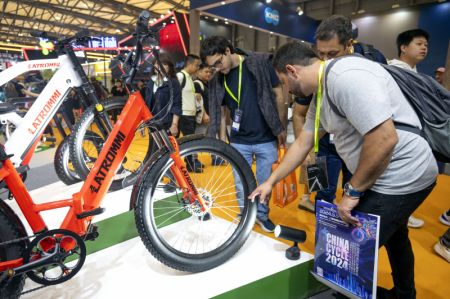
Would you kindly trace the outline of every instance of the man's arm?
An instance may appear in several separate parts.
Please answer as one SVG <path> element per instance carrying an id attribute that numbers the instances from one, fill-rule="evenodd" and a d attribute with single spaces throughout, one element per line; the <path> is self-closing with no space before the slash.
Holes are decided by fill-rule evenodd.
<path id="1" fill-rule="evenodd" d="M 395 146 L 399 140 L 392 120 L 388 119 L 364 135 L 361 153 L 359 162 L 354 174 L 349 183 L 356 191 L 365 191 L 369 189 L 386 169 L 390 162 Z M 356 217 L 351 216 L 351 211 L 359 202 L 359 198 L 351 197 L 344 194 L 342 200 L 338 206 L 338 211 L 341 218 L 345 221 L 351 224 L 360 226 L 361 225 L 359 221 Z"/>
<path id="2" fill-rule="evenodd" d="M 225 142 L 227 142 L 226 129 L 227 131 L 226 122 L 227 110 L 226 106 L 221 106 L 221 117 L 219 133 L 219 139 Z"/>
<path id="3" fill-rule="evenodd" d="M 282 132 L 277 136 L 279 144 L 285 143 L 286 141 L 286 135 L 288 108 L 288 104 L 287 99 L 284 95 L 282 86 L 280 83 L 279 85 L 275 87 L 272 89 L 275 95 L 278 113 L 280 120 L 284 128 L 284 131 Z"/>
<path id="4" fill-rule="evenodd" d="M 274 185 L 283 178 L 285 177 L 301 164 L 308 154 L 313 147 L 314 137 L 314 133 L 309 131 L 303 130 L 293 144 L 290 145 L 288 150 L 279 166 L 275 170 L 268 179 L 264 183 L 260 185 L 253 191 L 249 197 L 250 199 L 254 200 L 257 195 L 259 195 L 261 201 L 265 201 L 268 196 L 270 195 Z"/>
<path id="5" fill-rule="evenodd" d="M 293 125 L 294 135 L 296 139 L 300 134 L 303 128 L 304 123 L 305 123 L 307 111 L 308 111 L 309 105 L 303 105 L 296 103 L 294 103 L 293 108 L 293 116 L 292 114 Z"/>
<path id="6" fill-rule="evenodd" d="M 392 119 L 388 119 L 370 131 L 364 136 L 360 158 L 357 168 L 354 173 L 350 183 L 357 191 L 364 191 L 370 188 L 387 167 L 391 159 L 395 146 L 399 140 Z"/>

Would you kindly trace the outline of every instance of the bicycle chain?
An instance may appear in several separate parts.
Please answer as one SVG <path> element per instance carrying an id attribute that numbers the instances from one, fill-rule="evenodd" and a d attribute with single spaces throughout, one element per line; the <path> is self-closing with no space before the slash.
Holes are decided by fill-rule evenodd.
<path id="1" fill-rule="evenodd" d="M 30 239 L 37 236 L 38 235 L 32 235 L 30 236 L 24 237 L 11 240 L 0 243 L 0 247 L 6 246 L 10 244 L 16 243 Z M 30 293 L 46 287 L 48 287 L 44 285 L 25 291 L 24 291 L 19 295 L 22 295 Z"/>

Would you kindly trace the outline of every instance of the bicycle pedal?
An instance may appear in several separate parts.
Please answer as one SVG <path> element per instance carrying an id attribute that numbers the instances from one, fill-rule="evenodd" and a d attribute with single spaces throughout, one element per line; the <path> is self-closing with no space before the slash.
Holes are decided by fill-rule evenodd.
<path id="1" fill-rule="evenodd" d="M 84 237 L 85 242 L 86 241 L 90 240 L 91 241 L 95 240 L 99 235 L 98 231 L 98 227 L 96 225 L 92 224 L 91 224 L 87 233 Z"/>
<path id="2" fill-rule="evenodd" d="M 104 208 L 98 207 L 98 208 L 88 211 L 86 211 L 76 215 L 77 219 L 82 219 L 87 217 L 92 216 L 98 215 L 104 212 L 105 210 Z"/>

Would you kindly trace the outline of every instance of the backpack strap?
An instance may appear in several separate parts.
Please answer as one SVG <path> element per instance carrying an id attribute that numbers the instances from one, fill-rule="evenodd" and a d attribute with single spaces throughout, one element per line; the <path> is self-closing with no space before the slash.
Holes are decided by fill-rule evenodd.
<path id="1" fill-rule="evenodd" d="M 327 78 L 329 73 L 331 69 L 335 64 L 338 61 L 343 58 L 352 55 L 348 55 L 346 56 L 342 56 L 334 59 L 326 66 L 325 73 L 323 78 L 324 82 L 324 87 L 328 100 L 327 104 L 328 103 L 333 112 L 341 117 L 344 117 L 344 114 L 339 111 L 336 105 L 332 102 L 327 86 Z M 361 56 L 358 54 L 351 54 L 355 56 Z"/>
<path id="2" fill-rule="evenodd" d="M 373 61 L 376 61 L 375 54 L 374 56 L 375 51 L 374 46 L 369 44 L 361 43 L 359 43 L 361 46 L 363 50 L 363 57 L 364 55 L 367 59 L 368 58 Z"/>
<path id="3" fill-rule="evenodd" d="M 183 77 L 182 81 L 180 85 L 181 85 L 181 90 L 184 89 L 184 88 L 186 84 L 186 76 L 183 71 L 180 71 L 180 73 L 181 73 Z"/>

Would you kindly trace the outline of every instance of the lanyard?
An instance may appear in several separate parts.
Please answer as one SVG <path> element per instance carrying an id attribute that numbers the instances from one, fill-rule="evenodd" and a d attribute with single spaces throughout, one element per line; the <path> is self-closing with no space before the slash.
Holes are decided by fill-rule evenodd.
<path id="1" fill-rule="evenodd" d="M 239 69 L 238 88 L 238 95 L 237 99 L 236 96 L 232 93 L 227 84 L 226 80 L 226 76 L 224 76 L 224 86 L 228 94 L 229 94 L 232 99 L 236 101 L 238 105 L 238 110 L 240 106 L 241 87 L 242 79 L 242 62 L 243 60 L 241 56 L 239 54 Z"/>
<path id="2" fill-rule="evenodd" d="M 316 112 L 315 117 L 314 138 L 314 151 L 317 155 L 319 148 L 319 141 L 318 134 L 319 136 L 318 130 L 319 132 L 320 118 L 320 112 L 323 98 L 322 97 L 322 77 L 323 75 L 325 62 L 323 60 L 320 65 L 318 77 L 318 84 L 316 96 Z"/>

